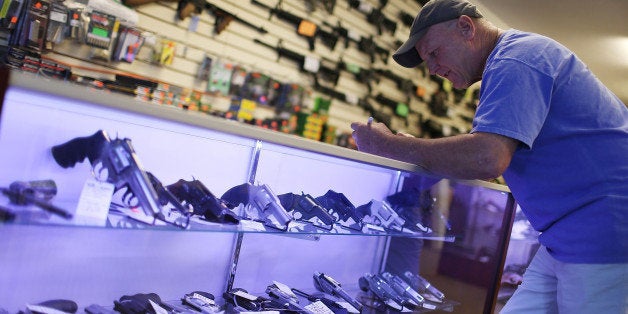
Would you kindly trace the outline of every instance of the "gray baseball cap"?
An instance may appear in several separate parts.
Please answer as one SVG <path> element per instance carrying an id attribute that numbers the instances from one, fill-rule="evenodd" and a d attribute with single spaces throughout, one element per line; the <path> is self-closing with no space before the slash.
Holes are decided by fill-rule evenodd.
<path id="1" fill-rule="evenodd" d="M 430 26 L 466 15 L 470 17 L 479 18 L 483 16 L 475 5 L 463 0 L 431 0 L 424 5 L 412 23 L 409 37 L 406 41 L 393 55 L 393 59 L 399 64 L 404 67 L 411 68 L 418 66 L 423 61 L 416 50 L 415 45 L 427 31 Z"/>

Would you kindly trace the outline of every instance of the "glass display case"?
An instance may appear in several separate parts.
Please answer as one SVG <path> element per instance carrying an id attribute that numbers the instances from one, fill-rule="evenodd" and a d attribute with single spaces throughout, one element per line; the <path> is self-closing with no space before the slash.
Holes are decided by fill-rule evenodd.
<path id="1" fill-rule="evenodd" d="M 4 195 L 0 197 L 0 311 L 52 313 L 51 308 L 67 312 L 109 313 L 122 312 L 171 313 L 272 311 L 318 313 L 370 313 L 404 311 L 423 312 L 490 313 L 494 306 L 516 203 L 505 186 L 479 181 L 461 181 L 438 178 L 417 166 L 178 108 L 143 103 L 126 96 L 16 72 L 7 72 L 2 82 L 8 82 L 0 109 L 0 186 Z"/>

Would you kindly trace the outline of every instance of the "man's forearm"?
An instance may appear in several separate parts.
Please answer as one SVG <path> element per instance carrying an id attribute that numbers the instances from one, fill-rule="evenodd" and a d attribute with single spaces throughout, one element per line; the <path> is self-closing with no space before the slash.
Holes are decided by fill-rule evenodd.
<path id="1" fill-rule="evenodd" d="M 516 141 L 498 135 L 486 133 L 474 133 L 436 139 L 424 139 L 395 135 L 382 142 L 380 151 L 382 156 L 423 166 L 431 172 L 442 176 L 463 179 L 491 179 L 499 176 L 507 167 L 516 146 Z"/>

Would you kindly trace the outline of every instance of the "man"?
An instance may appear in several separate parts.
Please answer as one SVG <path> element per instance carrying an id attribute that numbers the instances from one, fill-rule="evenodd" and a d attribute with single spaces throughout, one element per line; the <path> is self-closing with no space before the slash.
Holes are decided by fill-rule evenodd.
<path id="1" fill-rule="evenodd" d="M 532 225 L 541 233 L 539 240 L 542 245 L 525 274 L 522 283 L 501 313 L 628 313 L 628 108 L 602 84 L 571 51 L 549 38 L 516 30 L 502 30 L 485 20 L 475 6 L 463 0 L 433 0 L 425 4 L 413 22 L 409 38 L 396 52 L 392 58 L 401 65 L 412 69 L 424 61 L 431 74 L 448 79 L 455 88 L 463 89 L 481 80 L 480 97 L 470 134 L 437 139 L 425 139 L 395 135 L 382 123 L 352 123 L 353 135 L 359 150 L 399 160 L 422 165 L 435 174 L 459 179 L 490 179 L 502 175 Z"/>

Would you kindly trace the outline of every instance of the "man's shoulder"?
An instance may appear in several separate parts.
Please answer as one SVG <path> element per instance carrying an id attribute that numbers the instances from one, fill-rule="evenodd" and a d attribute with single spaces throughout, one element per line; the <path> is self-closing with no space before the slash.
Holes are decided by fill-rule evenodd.
<path id="1" fill-rule="evenodd" d="M 494 64 L 497 62 L 514 62 L 523 64 L 549 74 L 556 70 L 560 67 L 560 63 L 564 62 L 573 53 L 553 39 L 539 34 L 510 29 L 504 32 L 501 36 L 494 50 L 489 57 L 487 65 Z"/>
<path id="2" fill-rule="evenodd" d="M 521 31 L 519 30 L 511 29 L 504 32 L 497 44 L 495 49 L 499 56 L 517 56 L 517 54 L 525 56 L 536 55 L 540 52 L 533 49 L 542 49 L 544 50 L 550 47 L 560 46 L 559 43 L 548 37 L 535 33 Z"/>

